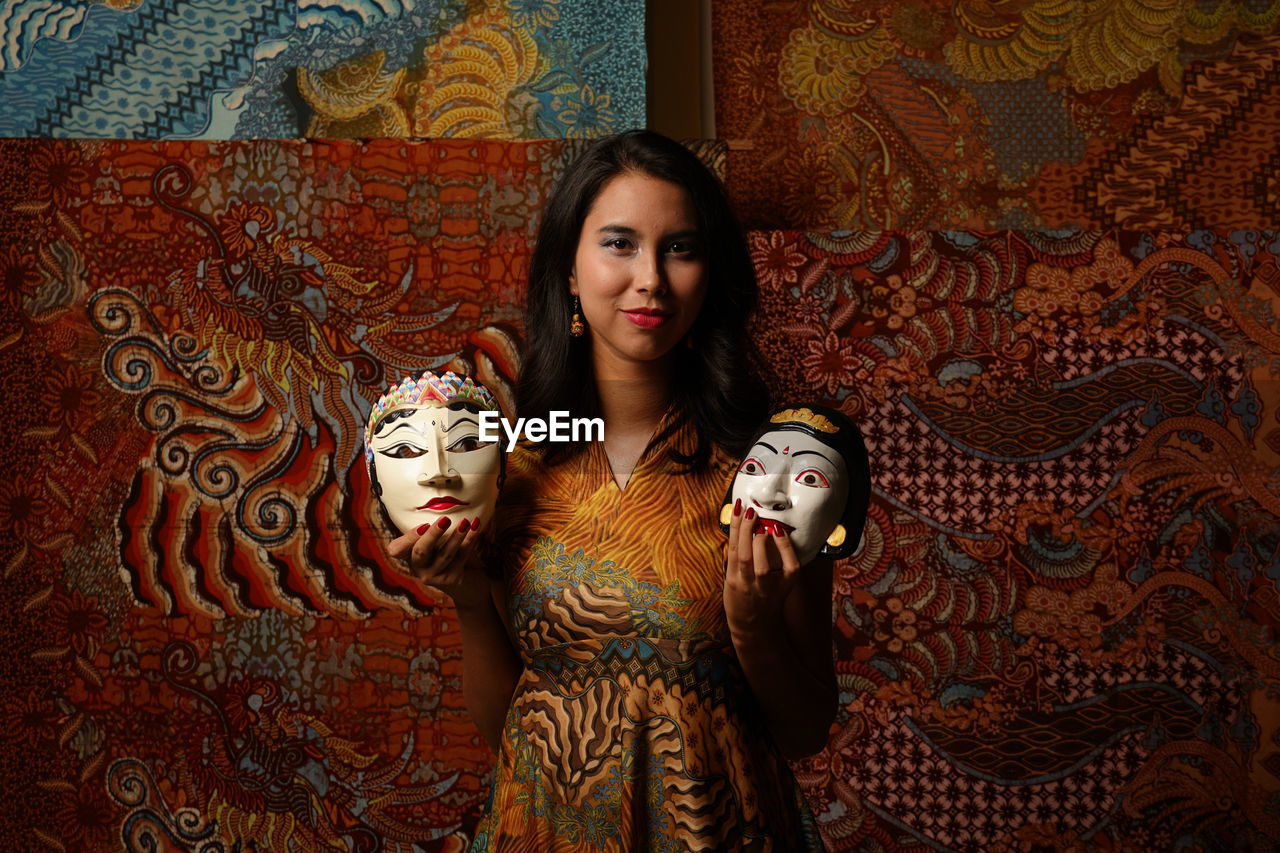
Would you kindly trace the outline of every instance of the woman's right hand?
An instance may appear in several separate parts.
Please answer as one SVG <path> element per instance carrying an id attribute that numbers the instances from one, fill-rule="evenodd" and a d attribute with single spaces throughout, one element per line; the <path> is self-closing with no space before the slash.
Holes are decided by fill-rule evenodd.
<path id="1" fill-rule="evenodd" d="M 489 579 L 478 563 L 479 519 L 463 521 L 453 530 L 450 518 L 443 516 L 438 521 L 423 526 L 392 540 L 388 546 L 388 554 L 406 564 L 411 577 L 451 598 L 458 609 L 480 606 L 491 601 Z"/>

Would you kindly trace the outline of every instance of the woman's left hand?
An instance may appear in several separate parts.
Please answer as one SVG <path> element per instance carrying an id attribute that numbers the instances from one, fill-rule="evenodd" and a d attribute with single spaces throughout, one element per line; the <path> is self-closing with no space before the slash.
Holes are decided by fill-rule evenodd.
<path id="1" fill-rule="evenodd" d="M 835 713 L 838 695 L 832 661 L 830 607 L 832 592 L 832 567 L 816 559 L 803 569 L 788 535 L 753 534 L 756 513 L 736 503 L 727 546 L 724 604 L 733 644 L 745 675 L 767 718 L 771 732 L 786 757 L 794 759 L 810 755 L 822 749 Z"/>
<path id="2" fill-rule="evenodd" d="M 788 535 L 752 534 L 757 516 L 749 507 L 744 513 L 740 501 L 735 503 L 726 550 L 726 571 L 724 589 L 724 606 L 730 630 L 735 637 L 742 639 L 775 634 L 783 624 L 783 605 L 795 583 L 801 566 Z"/>

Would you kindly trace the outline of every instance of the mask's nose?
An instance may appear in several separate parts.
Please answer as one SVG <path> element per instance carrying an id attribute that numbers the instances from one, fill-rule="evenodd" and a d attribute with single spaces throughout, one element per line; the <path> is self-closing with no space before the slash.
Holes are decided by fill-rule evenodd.
<path id="1" fill-rule="evenodd" d="M 422 464 L 418 476 L 419 485 L 439 487 L 455 483 L 460 479 L 457 471 L 452 467 L 448 453 L 439 441 L 434 441 L 429 449 L 421 456 Z"/>
<path id="2" fill-rule="evenodd" d="M 792 507 L 791 497 L 786 488 L 787 484 L 787 478 L 784 473 L 763 476 L 750 495 L 760 508 L 776 511 L 784 511 Z"/>

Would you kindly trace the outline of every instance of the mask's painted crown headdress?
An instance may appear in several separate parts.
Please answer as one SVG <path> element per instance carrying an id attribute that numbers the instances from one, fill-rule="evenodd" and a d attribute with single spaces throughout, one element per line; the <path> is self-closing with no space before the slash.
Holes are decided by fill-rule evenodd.
<path id="1" fill-rule="evenodd" d="M 365 453 L 366 469 L 371 468 L 373 455 L 371 441 L 379 423 L 390 413 L 401 408 L 436 404 L 447 405 L 461 401 L 469 401 L 486 410 L 500 411 L 491 392 L 468 376 L 462 377 L 450 371 L 438 376 L 428 369 L 417 381 L 406 376 L 398 386 L 391 386 L 378 400 L 373 407 L 367 425 L 365 435 Z"/>
<path id="2" fill-rule="evenodd" d="M 775 424 L 783 424 L 789 422 L 797 422 L 805 424 L 814 429 L 829 434 L 837 433 L 839 429 L 831 419 L 815 412 L 807 407 L 785 409 L 777 412 L 771 417 L 769 422 Z"/>

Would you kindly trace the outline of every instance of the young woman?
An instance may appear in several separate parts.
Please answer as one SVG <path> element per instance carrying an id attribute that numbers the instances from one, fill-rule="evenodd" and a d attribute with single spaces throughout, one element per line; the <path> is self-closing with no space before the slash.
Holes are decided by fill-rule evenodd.
<path id="1" fill-rule="evenodd" d="M 392 541 L 390 553 L 407 561 L 414 576 L 450 596 L 457 608 L 464 649 L 464 694 L 478 727 L 500 758 L 494 785 L 474 845 L 481 850 L 821 849 L 816 830 L 785 760 L 814 753 L 824 746 L 836 703 L 830 632 L 831 563 L 800 566 L 785 532 L 753 534 L 753 510 L 740 507 L 727 544 L 717 526 L 722 496 L 768 403 L 744 328 L 756 299 L 755 277 L 744 240 L 715 177 L 685 148 L 655 133 L 636 131 L 601 141 L 568 169 L 545 209 L 531 270 L 525 326 L 528 344 L 516 392 L 521 417 L 544 417 L 556 410 L 605 420 L 603 442 L 522 447 L 511 454 L 495 522 L 496 573 L 481 570 L 475 528 L 448 530 L 448 521 Z"/>

